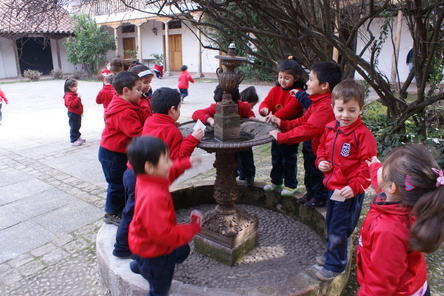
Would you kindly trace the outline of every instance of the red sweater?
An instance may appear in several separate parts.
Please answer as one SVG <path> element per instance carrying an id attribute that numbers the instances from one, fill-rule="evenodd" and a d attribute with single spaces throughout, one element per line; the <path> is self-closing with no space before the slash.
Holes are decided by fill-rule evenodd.
<path id="1" fill-rule="evenodd" d="M 66 92 L 64 98 L 64 102 L 69 112 L 80 115 L 84 114 L 83 113 L 83 105 L 81 101 L 81 99 L 77 94 L 77 93 L 70 92 Z"/>
<path id="2" fill-rule="evenodd" d="M 190 134 L 185 138 L 183 138 L 182 134 L 171 116 L 165 114 L 155 113 L 145 121 L 143 128 L 142 135 L 148 135 L 153 136 L 159 138 L 164 141 L 170 150 L 170 157 L 172 160 L 179 159 L 190 156 L 200 141 Z"/>
<path id="3" fill-rule="evenodd" d="M 189 242 L 193 236 L 201 231 L 199 224 L 193 221 L 191 224 L 177 224 L 173 201 L 172 197 L 169 191 L 169 185 L 186 169 L 192 167 L 188 157 L 179 161 L 174 162 L 169 175 L 169 179 L 150 175 L 137 175 L 135 191 L 135 206 L 133 219 L 129 227 L 128 241 L 132 253 L 145 258 L 153 258 L 169 254 L 176 248 Z"/>
<path id="4" fill-rule="evenodd" d="M 370 204 L 370 209 L 363 223 L 360 234 L 356 254 L 357 274 L 357 278 L 360 285 L 358 296 L 384 296 L 388 295 L 405 296 L 411 295 L 420 289 L 424 284 L 427 278 L 426 262 L 423 253 L 409 250 L 408 245 L 408 241 L 410 233 L 410 229 L 415 220 L 411 213 L 412 207 L 400 204 L 386 204 L 378 201 L 379 194 L 374 202 Z M 376 179 L 376 170 L 372 170 L 372 181 Z"/>
<path id="5" fill-rule="evenodd" d="M 331 104 L 331 92 L 308 97 L 313 102 L 302 117 L 290 121 L 286 120 L 281 121 L 280 127 L 283 132 L 277 134 L 277 140 L 279 144 L 295 144 L 306 141 L 312 140 L 312 148 L 315 155 L 319 144 L 319 141 L 324 131 L 325 126 L 331 121 L 335 120 L 335 118 Z"/>
<path id="6" fill-rule="evenodd" d="M 140 100 L 139 104 L 143 112 L 145 120 L 149 117 L 152 116 L 151 101 L 151 96 L 146 96 L 148 97 L 142 96 Z"/>
<path id="7" fill-rule="evenodd" d="M 189 81 L 190 82 L 194 83 L 194 79 L 191 76 L 187 71 L 182 71 L 178 79 L 178 88 L 181 89 L 188 89 L 189 85 Z"/>
<path id="8" fill-rule="evenodd" d="M 261 110 L 262 108 L 266 108 L 274 115 L 282 120 L 290 120 L 295 119 L 303 115 L 303 108 L 301 104 L 295 98 L 290 95 L 290 89 L 284 89 L 279 85 L 273 87 L 270 91 L 267 96 L 264 100 L 260 105 L 258 110 Z M 291 107 L 283 108 L 286 106 L 291 103 Z"/>
<path id="9" fill-rule="evenodd" d="M 139 136 L 142 132 L 144 120 L 142 112 L 138 104 L 133 104 L 116 95 L 113 98 L 105 112 L 105 118 L 106 124 L 101 136 L 100 146 L 114 152 L 126 153 L 127 144 L 128 145 L 132 138 Z"/>
<path id="10" fill-rule="evenodd" d="M 194 111 L 192 115 L 192 119 L 196 121 L 199 119 L 200 120 L 205 124 L 206 123 L 208 118 L 213 118 L 216 113 L 216 108 L 217 104 L 213 103 L 207 108 Z M 238 113 L 241 118 L 254 118 L 255 116 L 254 112 L 251 109 L 251 105 L 247 102 L 239 101 L 237 102 L 238 108 Z"/>
<path id="11" fill-rule="evenodd" d="M 8 100 L 5 95 L 3 91 L 0 89 L 0 103 L 1 105 L 2 101 L 5 101 L 6 104 L 8 104 Z"/>
<path id="12" fill-rule="evenodd" d="M 102 89 L 101 89 L 96 97 L 96 103 L 99 104 L 103 104 L 104 109 L 106 109 L 111 101 L 114 95 L 117 95 L 115 91 L 115 90 L 111 84 L 107 85 L 104 85 Z"/>
<path id="13" fill-rule="evenodd" d="M 321 139 L 317 152 L 316 167 L 322 161 L 329 161 L 332 165 L 333 169 L 328 172 L 324 172 L 324 178 L 323 183 L 327 189 L 333 191 L 336 189 L 341 189 L 346 186 L 350 186 L 353 191 L 354 195 L 363 193 L 370 184 L 370 177 L 367 163 L 365 161 L 377 155 L 377 146 L 375 138 L 369 129 L 366 128 L 359 117 L 356 122 L 351 125 L 345 127 L 337 126 L 337 121 L 330 122 L 326 127 Z"/>

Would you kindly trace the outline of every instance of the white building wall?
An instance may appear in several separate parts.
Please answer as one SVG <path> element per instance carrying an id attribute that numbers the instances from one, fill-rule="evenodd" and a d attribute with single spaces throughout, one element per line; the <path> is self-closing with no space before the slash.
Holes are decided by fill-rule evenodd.
<path id="1" fill-rule="evenodd" d="M 16 64 L 13 44 L 13 40 L 2 37 L 0 37 L 0 78 L 13 78 L 18 76 Z"/>
<path id="2" fill-rule="evenodd" d="M 406 64 L 406 57 L 413 44 L 412 38 L 405 19 L 403 19 L 402 25 L 398 66 L 399 78 L 401 82 L 405 81 L 409 72 L 408 66 Z M 382 47 L 378 60 L 377 68 L 390 80 L 391 74 L 394 49 L 392 40 L 393 37 L 390 32 Z M 356 46 L 357 53 L 361 52 L 365 43 L 369 40 L 369 36 L 366 30 L 368 23 L 365 23 L 360 29 L 358 36 L 357 47 Z M 383 18 L 374 20 L 370 25 L 369 28 L 374 35 L 376 39 L 379 38 L 381 28 L 384 22 Z M 362 57 L 369 62 L 370 59 L 370 51 L 367 49 Z M 356 71 L 355 78 L 358 79 L 363 79 Z M 394 35 L 396 28 L 392 30 Z M 393 21 L 397 21 L 395 17 Z"/>
<path id="3" fill-rule="evenodd" d="M 67 38 L 57 39 L 50 39 L 53 65 L 54 70 L 59 68 L 57 53 L 57 46 L 56 42 L 58 42 L 59 50 L 60 51 L 61 67 L 63 71 L 64 74 L 69 74 L 73 73 L 74 70 L 78 70 L 82 69 L 80 64 L 76 65 L 71 64 L 67 59 L 67 55 L 68 55 L 67 51 L 64 45 L 63 44 L 66 40 Z"/>

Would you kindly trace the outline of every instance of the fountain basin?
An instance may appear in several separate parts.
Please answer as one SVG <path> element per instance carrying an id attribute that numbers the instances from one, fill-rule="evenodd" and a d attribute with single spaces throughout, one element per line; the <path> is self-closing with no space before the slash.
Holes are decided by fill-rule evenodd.
<path id="1" fill-rule="evenodd" d="M 261 284 L 254 287 L 211 287 L 200 284 L 192 284 L 182 281 L 174 280 L 171 288 L 170 295 L 181 296 L 192 295 L 196 296 L 211 295 L 231 296 L 252 295 L 258 296 L 273 295 L 277 296 L 294 295 L 340 295 L 343 288 L 347 282 L 349 275 L 349 265 L 346 272 L 329 283 L 321 282 L 316 279 L 315 272 L 320 269 L 312 255 L 306 268 L 295 275 L 289 276 L 287 271 L 281 270 L 279 266 L 274 267 L 273 272 L 279 273 L 282 278 L 277 284 Z M 104 282 L 113 296 L 145 296 L 149 288 L 147 281 L 140 276 L 132 273 L 129 268 L 129 260 L 118 259 L 112 255 L 112 251 L 117 227 L 105 223 L 97 236 L 97 255 L 100 273 Z M 254 187 L 246 189 L 239 185 L 239 203 L 258 206 L 274 213 L 278 212 L 287 216 L 291 219 L 295 219 L 309 226 L 320 239 L 324 239 L 325 208 L 320 208 L 315 210 L 306 208 L 297 204 L 294 199 L 282 197 L 278 192 L 265 192 L 261 189 L 264 183 L 257 182 Z M 192 208 L 202 204 L 212 203 L 213 184 L 209 182 L 198 182 L 189 187 L 177 187 L 172 192 L 176 209 Z M 222 278 L 225 276 L 221 270 L 215 270 L 210 276 Z M 349 263 L 352 256 L 352 245 L 350 240 L 348 253 Z M 190 273 L 188 277 L 192 280 L 194 274 Z M 323 250 L 314 250 L 319 255 Z M 298 193 L 299 198 L 303 193 Z"/>

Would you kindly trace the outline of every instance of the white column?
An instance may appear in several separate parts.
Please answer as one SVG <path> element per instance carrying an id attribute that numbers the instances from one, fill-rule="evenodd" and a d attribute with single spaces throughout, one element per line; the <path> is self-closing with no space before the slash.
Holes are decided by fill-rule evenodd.
<path id="1" fill-rule="evenodd" d="M 142 24 L 139 25 L 136 25 L 137 37 L 138 39 L 137 44 L 138 42 L 137 51 L 138 59 L 141 64 L 143 60 L 142 57 L 142 43 L 141 28 Z"/>
<path id="2" fill-rule="evenodd" d="M 118 34 L 118 27 L 112 29 L 114 29 L 115 44 L 116 46 L 115 55 L 116 57 L 119 56 L 119 49 Z"/>
<path id="3" fill-rule="evenodd" d="M 201 37 L 201 32 L 198 28 L 197 31 L 197 55 L 198 59 L 197 64 L 197 70 L 196 77 L 204 77 L 204 75 L 202 72 L 202 56 Z"/>
<path id="4" fill-rule="evenodd" d="M 172 76 L 170 65 L 170 58 L 169 39 L 169 31 L 168 22 L 163 23 L 165 24 L 165 56 L 166 70 L 164 74 L 164 75 L 168 76 Z"/>
<path id="5" fill-rule="evenodd" d="M 394 40 L 394 50 L 392 60 L 392 65 L 390 81 L 392 85 L 393 84 L 396 85 L 397 75 L 397 70 L 399 58 L 399 51 L 401 39 L 402 28 L 402 24 L 403 14 L 402 10 L 399 10 L 398 12 L 396 24 L 396 28 Z"/>

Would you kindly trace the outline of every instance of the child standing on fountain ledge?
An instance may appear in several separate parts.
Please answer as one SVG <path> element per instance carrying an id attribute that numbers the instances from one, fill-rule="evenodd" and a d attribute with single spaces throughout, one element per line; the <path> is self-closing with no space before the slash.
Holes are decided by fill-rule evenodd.
<path id="1" fill-rule="evenodd" d="M 303 113 L 303 106 L 289 94 L 292 89 L 305 90 L 306 86 L 304 76 L 304 72 L 301 66 L 290 56 L 287 60 L 283 61 L 279 67 L 278 81 L 277 85 L 273 87 L 259 107 L 259 113 L 263 116 L 272 115 L 282 120 L 291 120 L 301 117 Z M 281 192 L 281 196 L 290 197 L 296 193 L 298 185 L 297 174 L 297 161 L 298 143 L 278 143 L 275 139 L 271 146 L 272 168 L 270 174 L 271 182 L 268 182 L 263 188 L 264 191 L 270 192 L 284 187 Z M 290 103 L 294 103 L 293 108 L 283 108 Z"/>
<path id="2" fill-rule="evenodd" d="M 173 202 L 169 187 L 172 181 L 193 165 L 200 163 L 200 159 L 186 158 L 172 162 L 169 155 L 169 149 L 163 141 L 155 137 L 142 136 L 134 139 L 128 147 L 127 152 L 129 161 L 132 166 L 137 177 L 135 193 L 137 202 L 135 206 L 134 216 L 129 229 L 129 244 L 135 260 L 130 263 L 130 267 L 133 272 L 140 274 L 149 282 L 150 290 L 148 295 L 153 296 L 167 295 L 170 288 L 174 273 L 175 264 L 183 263 L 190 253 L 189 243 L 193 236 L 201 231 L 202 215 L 198 210 L 191 211 L 191 224 L 176 224 L 176 216 Z"/>
<path id="3" fill-rule="evenodd" d="M 316 164 L 320 171 L 324 173 L 323 183 L 327 189 L 326 240 L 326 252 L 321 256 L 317 256 L 316 261 L 324 267 L 316 273 L 317 278 L 323 281 L 330 281 L 345 270 L 347 262 L 347 247 L 348 239 L 355 229 L 359 218 L 366 189 L 370 184 L 370 177 L 366 161 L 377 155 L 377 146 L 376 141 L 372 133 L 362 122 L 360 116 L 364 106 L 364 87 L 359 83 L 352 80 L 346 80 L 341 82 L 333 89 L 331 102 L 336 120 L 327 124 L 318 146 Z"/>

